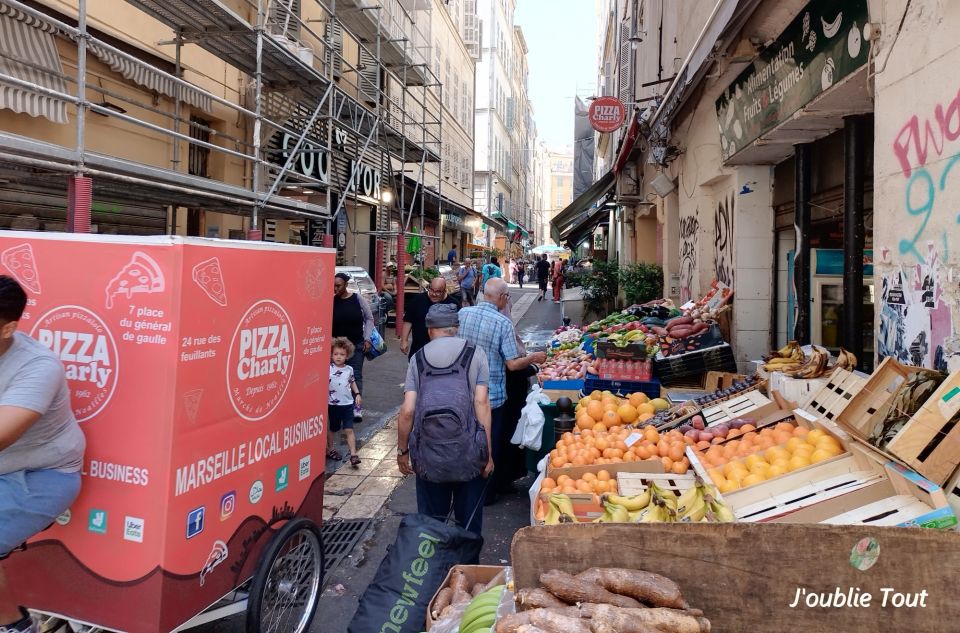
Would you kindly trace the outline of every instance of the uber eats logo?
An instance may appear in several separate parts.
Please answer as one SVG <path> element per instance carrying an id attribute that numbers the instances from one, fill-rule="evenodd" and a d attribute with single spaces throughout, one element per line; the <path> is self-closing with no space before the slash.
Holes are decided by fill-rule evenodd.
<path id="1" fill-rule="evenodd" d="M 380 633 L 392 632 L 400 633 L 402 625 L 408 620 L 410 614 L 409 609 L 415 605 L 423 589 L 424 578 L 430 571 L 430 560 L 436 555 L 436 546 L 441 540 L 427 533 L 421 532 L 418 536 L 419 541 L 418 552 L 419 556 L 412 561 L 408 570 L 404 570 L 401 574 L 404 583 L 402 591 L 399 597 L 389 613 L 389 620 L 383 623 L 380 629 Z M 432 596 L 428 595 L 427 600 Z"/>

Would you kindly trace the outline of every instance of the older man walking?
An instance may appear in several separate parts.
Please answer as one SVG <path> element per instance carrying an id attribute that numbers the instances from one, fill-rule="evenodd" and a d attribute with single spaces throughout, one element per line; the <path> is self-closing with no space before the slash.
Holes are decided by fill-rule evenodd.
<path id="1" fill-rule="evenodd" d="M 458 317 L 456 307 L 445 304 L 434 304 L 426 314 L 426 323 L 431 341 L 410 359 L 406 379 L 404 401 L 401 408 L 398 426 L 398 468 L 405 474 L 416 474 L 417 512 L 442 519 L 452 510 L 458 524 L 480 535 L 482 527 L 482 504 L 486 481 L 493 469 L 487 358 L 483 350 L 458 337 Z"/>
<path id="2" fill-rule="evenodd" d="M 500 312 L 509 302 L 509 287 L 502 278 L 490 278 L 484 287 L 484 302 L 477 306 L 461 309 L 459 336 L 485 351 L 489 368 L 489 387 L 492 427 L 494 465 L 497 465 L 503 451 L 504 442 L 509 442 L 510 437 L 504 437 L 503 422 L 504 406 L 506 402 L 506 369 L 517 371 L 546 360 L 545 352 L 535 352 L 522 356 L 517 343 L 516 333 L 511 319 Z M 497 487 L 503 492 L 511 482 L 497 481 Z M 497 490 L 488 494 L 488 504 L 496 501 Z"/>
<path id="3" fill-rule="evenodd" d="M 404 324 L 400 345 L 402 352 L 412 357 L 429 342 L 426 321 L 427 313 L 432 306 L 438 304 L 449 304 L 459 309 L 459 303 L 454 299 L 448 296 L 446 282 L 443 277 L 437 277 L 430 282 L 427 293 L 423 293 L 416 296 L 406 305 L 403 318 Z"/>

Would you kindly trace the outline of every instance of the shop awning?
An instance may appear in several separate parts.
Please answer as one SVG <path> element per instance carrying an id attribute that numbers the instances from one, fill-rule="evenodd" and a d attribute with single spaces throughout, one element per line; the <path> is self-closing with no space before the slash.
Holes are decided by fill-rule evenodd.
<path id="1" fill-rule="evenodd" d="M 597 208 L 592 208 L 580 218 L 576 224 L 570 227 L 568 231 L 562 235 L 563 241 L 573 250 L 592 235 L 598 226 L 609 220 L 609 216 L 610 208 L 602 206 Z"/>
<path id="2" fill-rule="evenodd" d="M 565 240 L 564 235 L 569 235 L 571 230 L 580 224 L 590 213 L 591 209 L 600 198 L 611 191 L 615 183 L 615 176 L 612 170 L 605 174 L 551 220 L 551 236 L 556 244 L 562 244 Z"/>
<path id="3" fill-rule="evenodd" d="M 208 113 L 212 111 L 212 99 L 197 89 L 192 89 L 177 82 L 173 78 L 147 63 L 119 53 L 95 42 L 88 42 L 88 48 L 90 52 L 113 70 L 132 82 L 173 99 L 177 98 L 179 92 L 180 100 Z"/>
<path id="4" fill-rule="evenodd" d="M 5 82 L 2 75 L 60 93 L 66 93 L 67 89 L 54 33 L 38 20 L 6 5 L 0 4 L 0 109 L 7 109 L 37 117 L 43 117 L 53 122 L 63 124 L 68 123 L 66 101 L 22 85 Z"/>

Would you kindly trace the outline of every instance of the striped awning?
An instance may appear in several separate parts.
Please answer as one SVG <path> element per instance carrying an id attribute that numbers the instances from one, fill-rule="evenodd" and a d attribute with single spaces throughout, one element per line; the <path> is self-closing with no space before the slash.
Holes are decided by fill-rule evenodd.
<path id="1" fill-rule="evenodd" d="M 114 71 L 122 75 L 127 79 L 156 92 L 175 99 L 179 92 L 181 100 L 201 110 L 208 112 L 212 111 L 212 99 L 197 89 L 192 89 L 182 85 L 158 69 L 145 62 L 121 55 L 91 40 L 88 44 L 88 51 L 106 64 Z"/>
<path id="2" fill-rule="evenodd" d="M 67 124 L 67 103 L 62 99 L 4 81 L 3 76 L 9 77 L 60 93 L 67 93 L 67 86 L 64 78 L 59 54 L 53 29 L 41 21 L 6 5 L 0 3 L 0 109 L 8 109 L 35 117 L 42 116 L 56 123 Z"/>

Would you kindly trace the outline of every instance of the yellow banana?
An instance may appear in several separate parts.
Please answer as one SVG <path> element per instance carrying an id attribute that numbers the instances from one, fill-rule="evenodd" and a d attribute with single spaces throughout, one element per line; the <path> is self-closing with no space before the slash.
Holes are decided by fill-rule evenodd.
<path id="1" fill-rule="evenodd" d="M 543 522 L 547 525 L 555 525 L 560 523 L 561 515 L 556 505 L 552 502 L 548 502 L 549 508 Z"/>
<path id="2" fill-rule="evenodd" d="M 552 493 L 549 498 L 551 510 L 555 509 L 559 515 L 557 522 L 578 522 L 573 509 L 572 503 L 567 495 L 556 493 Z M 551 515 L 548 511 L 548 517 Z"/>
<path id="3" fill-rule="evenodd" d="M 651 481 L 649 488 L 653 500 L 659 499 L 664 505 L 675 512 L 677 510 L 678 500 L 674 491 L 660 487 L 656 482 Z"/>
<path id="4" fill-rule="evenodd" d="M 698 522 L 706 515 L 706 503 L 702 489 L 697 485 L 690 489 L 694 492 L 687 504 L 678 507 L 678 513 L 681 522 Z M 683 498 L 687 493 L 681 496 L 681 503 Z"/>
<path id="5" fill-rule="evenodd" d="M 735 522 L 735 517 L 732 511 L 724 505 L 718 501 L 711 495 L 707 495 L 706 500 L 710 507 L 710 511 L 714 516 L 716 522 L 726 523 L 727 522 Z"/>
<path id="6" fill-rule="evenodd" d="M 641 510 L 649 505 L 652 492 L 648 489 L 642 493 L 630 497 L 626 497 L 614 494 L 604 494 L 601 500 L 610 502 L 621 506 L 632 512 Z"/>
<path id="7" fill-rule="evenodd" d="M 604 505 L 605 511 L 601 516 L 593 521 L 595 523 L 625 523 L 630 521 L 629 513 L 624 507 L 605 500 Z"/>
<path id="8" fill-rule="evenodd" d="M 687 511 L 695 502 L 699 494 L 699 492 L 696 486 L 692 486 L 681 494 L 678 499 L 677 510 L 680 515 L 685 515 Z"/>

